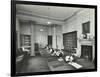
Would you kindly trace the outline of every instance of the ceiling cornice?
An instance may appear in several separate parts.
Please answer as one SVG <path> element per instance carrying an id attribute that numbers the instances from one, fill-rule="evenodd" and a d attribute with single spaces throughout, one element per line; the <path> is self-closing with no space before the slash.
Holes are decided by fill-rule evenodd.
<path id="1" fill-rule="evenodd" d="M 24 23 L 32 23 L 36 25 L 45 26 L 49 25 L 48 26 L 48 27 L 55 26 L 62 26 L 58 24 L 40 24 L 34 21 L 28 20 L 21 20 L 19 19 L 20 25 L 22 23 L 26 24 Z"/>
<path id="2" fill-rule="evenodd" d="M 50 17 L 46 16 L 33 13 L 30 13 L 23 10 L 24 11 L 20 10 L 17 10 L 17 14 L 30 16 L 33 17 L 31 16 L 35 17 L 47 19 L 58 21 L 64 22 L 63 21 L 63 20 L 58 18 Z"/>
<path id="3" fill-rule="evenodd" d="M 52 17 L 50 17 L 42 15 L 36 14 L 29 12 L 27 12 L 23 10 L 17 10 L 17 13 L 15 14 L 20 15 L 26 15 L 27 16 L 40 18 L 48 19 L 57 21 L 64 22 L 68 20 L 74 16 L 78 14 L 77 13 L 81 12 L 83 9 L 80 9 L 74 13 L 69 17 L 65 19 L 63 19 L 63 20 Z"/>
<path id="4" fill-rule="evenodd" d="M 73 15 L 69 17 L 63 20 L 63 21 L 67 21 L 68 20 L 74 16 L 78 14 L 77 13 L 81 12 L 83 9 L 80 9 L 77 11 L 73 14 L 71 14 Z"/>

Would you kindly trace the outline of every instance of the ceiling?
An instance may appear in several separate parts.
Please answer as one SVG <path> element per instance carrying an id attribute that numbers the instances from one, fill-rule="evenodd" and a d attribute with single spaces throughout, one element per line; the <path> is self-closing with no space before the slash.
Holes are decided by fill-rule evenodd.
<path id="1" fill-rule="evenodd" d="M 64 21 L 65 20 L 66 20 L 81 10 L 82 10 L 82 8 L 78 8 L 68 7 L 64 7 L 50 6 L 45 6 L 41 5 L 43 6 L 39 5 L 31 5 L 17 4 L 16 7 L 18 15 L 20 19 L 24 19 L 33 20 L 37 22 L 45 23 L 49 21 L 49 22 L 56 23 L 60 23 Z"/>

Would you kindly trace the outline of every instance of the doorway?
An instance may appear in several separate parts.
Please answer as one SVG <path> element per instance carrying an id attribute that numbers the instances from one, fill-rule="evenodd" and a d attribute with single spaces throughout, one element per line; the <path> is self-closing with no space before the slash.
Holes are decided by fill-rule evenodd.
<path id="1" fill-rule="evenodd" d="M 52 35 L 48 35 L 48 45 L 52 47 Z"/>

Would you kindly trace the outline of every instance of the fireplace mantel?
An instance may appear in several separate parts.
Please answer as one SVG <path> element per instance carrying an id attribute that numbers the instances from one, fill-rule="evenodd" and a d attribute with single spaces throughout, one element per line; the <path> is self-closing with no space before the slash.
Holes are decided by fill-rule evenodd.
<path id="1" fill-rule="evenodd" d="M 80 39 L 79 42 L 81 45 L 92 45 L 90 46 L 94 45 L 94 39 Z"/>
<path id="2" fill-rule="evenodd" d="M 83 45 L 89 47 L 87 46 L 92 46 L 92 60 L 94 60 L 95 47 L 95 39 L 80 39 L 78 40 L 81 46 Z"/>

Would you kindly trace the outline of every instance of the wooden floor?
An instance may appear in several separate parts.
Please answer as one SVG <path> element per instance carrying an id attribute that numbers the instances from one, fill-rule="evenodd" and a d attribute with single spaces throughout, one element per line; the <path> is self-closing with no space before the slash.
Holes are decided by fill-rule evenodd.
<path id="1" fill-rule="evenodd" d="M 50 58 L 51 57 L 48 58 L 40 56 L 30 57 L 30 56 L 26 58 L 24 58 L 23 63 L 22 63 L 20 68 L 18 69 L 22 69 L 20 71 L 20 73 L 26 73 L 30 72 L 28 73 L 33 72 L 43 72 L 56 71 L 70 70 L 74 70 L 76 69 L 71 66 L 67 64 L 66 66 L 65 63 L 57 61 L 58 60 L 54 57 Z"/>
<path id="2" fill-rule="evenodd" d="M 32 56 L 25 56 L 22 62 L 20 67 L 17 68 L 20 70 L 19 73 L 26 73 L 30 72 L 28 73 L 33 72 L 42 72 L 55 71 L 70 70 L 76 70 L 76 69 L 67 63 L 64 62 L 66 61 L 60 62 L 56 59 L 58 58 L 56 57 L 47 56 L 47 53 L 45 57 L 45 55 L 40 56 L 42 55 Z M 84 69 L 88 68 L 86 69 L 90 68 L 88 69 L 93 68 L 94 68 L 94 64 L 93 66 L 92 63 L 88 61 L 82 60 L 77 60 L 80 62 L 76 62 L 82 65 L 84 67 L 86 68 Z"/>
<path id="3" fill-rule="evenodd" d="M 22 68 L 20 72 L 22 73 L 35 72 L 43 72 L 50 71 L 49 67 L 48 66 L 46 58 L 44 58 L 40 56 L 35 56 L 37 57 L 30 57 L 24 60 Z"/>

